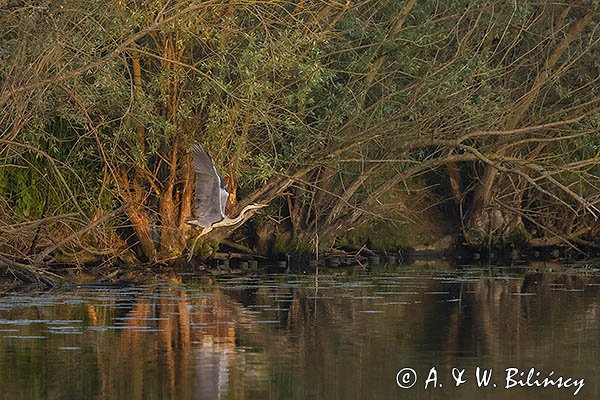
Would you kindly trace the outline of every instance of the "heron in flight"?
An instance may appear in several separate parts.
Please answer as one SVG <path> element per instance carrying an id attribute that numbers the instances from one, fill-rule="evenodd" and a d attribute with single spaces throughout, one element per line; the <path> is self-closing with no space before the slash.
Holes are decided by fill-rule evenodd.
<path id="1" fill-rule="evenodd" d="M 195 174 L 195 193 L 194 197 L 195 217 L 188 218 L 185 222 L 190 225 L 195 226 L 202 227 L 203 231 L 196 238 L 191 248 L 189 260 L 191 258 L 195 245 L 198 239 L 211 231 L 215 228 L 235 225 L 242 221 L 247 212 L 265 207 L 267 204 L 252 204 L 245 207 L 236 218 L 230 218 L 225 215 L 225 209 L 229 195 L 223 180 L 217 171 L 212 160 L 208 154 L 200 144 L 195 144 L 192 148 L 192 157 Z"/>

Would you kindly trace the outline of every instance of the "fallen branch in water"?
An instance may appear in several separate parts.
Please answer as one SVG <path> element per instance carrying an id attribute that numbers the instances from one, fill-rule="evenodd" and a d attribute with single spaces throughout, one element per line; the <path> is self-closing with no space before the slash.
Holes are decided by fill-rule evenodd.
<path id="1" fill-rule="evenodd" d="M 231 248 L 239 251 L 245 254 L 252 256 L 257 256 L 257 255 L 256 251 L 252 249 L 247 246 L 228 240 L 224 239 L 220 243 Z"/>
<path id="2" fill-rule="evenodd" d="M 226 252 L 217 252 L 213 254 L 212 258 L 218 260 L 241 259 L 248 260 L 261 259 L 265 259 L 268 257 L 263 256 L 247 254 L 248 253 Z"/>
<path id="3" fill-rule="evenodd" d="M 4 268 L 9 274 L 11 274 L 24 283 L 29 284 L 42 284 L 48 287 L 54 287 L 57 281 L 61 281 L 64 279 L 58 275 L 41 268 L 30 265 L 17 262 L 10 259 L 0 254 L 0 267 Z"/>

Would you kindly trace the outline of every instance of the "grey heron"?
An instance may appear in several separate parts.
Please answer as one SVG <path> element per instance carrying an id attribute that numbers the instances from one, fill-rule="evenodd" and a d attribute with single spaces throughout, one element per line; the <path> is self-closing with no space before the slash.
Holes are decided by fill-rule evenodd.
<path id="1" fill-rule="evenodd" d="M 195 144 L 191 149 L 195 176 L 195 190 L 194 199 L 195 217 L 188 218 L 185 222 L 190 225 L 195 226 L 202 227 L 203 231 L 195 239 L 190 251 L 190 260 L 197 240 L 201 237 L 205 235 L 215 228 L 235 225 L 242 221 L 246 213 L 266 206 L 266 204 L 252 204 L 243 208 L 239 215 L 235 218 L 230 218 L 225 215 L 225 209 L 229 195 L 223 180 L 217 171 L 212 160 L 203 147 L 199 144 Z"/>

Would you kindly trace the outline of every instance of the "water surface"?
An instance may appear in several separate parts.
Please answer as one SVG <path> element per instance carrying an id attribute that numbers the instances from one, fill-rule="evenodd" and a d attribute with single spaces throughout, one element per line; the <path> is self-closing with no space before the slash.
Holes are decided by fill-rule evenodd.
<path id="1" fill-rule="evenodd" d="M 515 379 L 525 380 L 532 367 L 535 379 L 564 377 L 585 380 L 575 399 L 600 399 L 600 277 L 591 266 L 481 267 L 451 268 L 439 263 L 421 265 L 326 271 L 317 278 L 313 275 L 267 275 L 216 279 L 194 278 L 184 284 L 162 283 L 131 287 L 74 287 L 46 292 L 6 293 L 0 299 L 0 399 L 463 399 L 572 399 L 576 387 L 506 387 L 506 368 L 518 369 Z M 493 371 L 489 383 L 479 388 L 475 377 L 476 367 Z M 402 389 L 397 382 L 407 386 L 413 369 L 418 381 L 409 389 Z M 456 387 L 454 376 L 464 369 L 462 385 Z"/>

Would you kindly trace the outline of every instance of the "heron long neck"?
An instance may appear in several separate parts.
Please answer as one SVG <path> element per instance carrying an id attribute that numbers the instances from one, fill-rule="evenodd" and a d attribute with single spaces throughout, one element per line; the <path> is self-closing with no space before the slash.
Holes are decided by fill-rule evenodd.
<path id="1" fill-rule="evenodd" d="M 239 215 L 235 218 L 230 218 L 226 216 L 225 216 L 223 220 L 213 225 L 213 227 L 224 226 L 231 226 L 236 224 L 242 221 L 243 220 L 245 215 L 248 211 L 256 209 L 261 207 L 254 204 L 252 204 L 243 208 Z"/>

